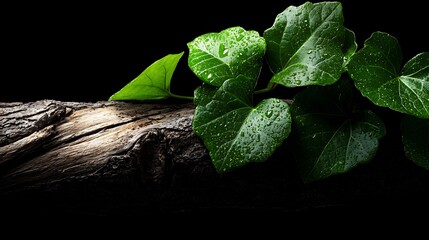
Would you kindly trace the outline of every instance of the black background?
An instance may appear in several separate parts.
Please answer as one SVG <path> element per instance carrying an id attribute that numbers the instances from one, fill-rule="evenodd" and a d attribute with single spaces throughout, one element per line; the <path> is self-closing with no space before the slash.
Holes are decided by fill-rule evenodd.
<path id="1" fill-rule="evenodd" d="M 192 95 L 194 90 L 200 83 L 187 67 L 187 43 L 202 34 L 210 32 L 218 32 L 231 26 L 241 26 L 247 30 L 256 30 L 261 34 L 274 23 L 276 15 L 291 5 L 300 5 L 305 1 L 291 1 L 269 0 L 252 2 L 220 1 L 190 3 L 182 2 L 171 3 L 162 1 L 141 2 L 130 4 L 118 2 L 93 4 L 72 2 L 62 2 L 58 4 L 43 4 L 39 3 L 13 4 L 3 8 L 1 24 L 2 37 L 0 83 L 0 101 L 6 102 L 17 101 L 33 101 L 43 99 L 52 99 L 66 101 L 94 101 L 107 100 L 111 95 L 137 76 L 153 62 L 170 53 L 185 52 L 173 76 L 172 91 L 179 94 Z M 373 1 L 343 1 L 345 25 L 356 33 L 359 48 L 363 46 L 363 42 L 373 31 L 384 31 L 398 38 L 404 54 L 404 61 L 423 51 L 427 51 L 428 38 L 426 37 L 427 19 L 423 3 L 408 1 L 392 1 L 388 3 Z"/>
<path id="2" fill-rule="evenodd" d="M 186 51 L 173 75 L 172 91 L 178 94 L 191 95 L 200 82 L 190 71 L 187 66 L 187 43 L 200 35 L 210 32 L 217 32 L 233 26 L 240 26 L 248 30 L 256 30 L 261 34 L 274 23 L 275 17 L 290 5 L 298 6 L 306 1 L 273 0 L 237 2 L 220 0 L 222 1 L 201 1 L 196 3 L 155 1 L 151 2 L 142 1 L 132 4 L 120 2 L 93 4 L 62 1 L 58 4 L 27 3 L 23 4 L 10 3 L 9 7 L 2 7 L 1 26 L 0 102 L 33 101 L 44 99 L 51 99 L 63 101 L 86 101 L 91 102 L 107 100 L 111 95 L 137 76 L 152 63 L 168 54 Z M 388 196 L 380 199 L 376 207 L 386 204 L 385 200 L 391 197 L 392 192 L 400 196 L 392 203 L 405 202 L 407 212 L 409 206 L 416 206 L 419 212 L 429 198 L 427 193 L 423 199 L 421 193 L 427 191 L 427 172 L 404 158 L 398 125 L 400 118 L 392 111 L 388 111 L 383 119 L 388 128 L 388 134 L 382 144 L 382 153 L 374 165 L 356 170 L 350 179 L 342 181 L 342 175 L 317 185 L 311 185 L 308 189 L 318 189 L 322 192 L 332 192 L 332 196 L 337 196 L 334 191 L 343 190 L 348 201 L 361 192 L 373 196 L 369 199 L 372 205 L 383 186 L 400 186 L 396 191 L 388 191 Z M 398 39 L 404 55 L 404 62 L 417 54 L 428 50 L 427 23 L 427 10 L 422 1 L 395 1 L 385 2 L 356 0 L 342 2 L 345 21 L 345 26 L 355 32 L 359 48 L 363 47 L 363 42 L 375 31 L 387 32 Z M 426 181 L 411 180 L 416 173 Z M 347 192 L 350 186 L 362 186 Z M 398 159 L 392 165 L 391 159 Z M 406 184 L 398 184 L 405 179 Z M 261 180 L 265 177 L 261 172 Z M 374 182 L 378 183 L 372 188 Z"/>

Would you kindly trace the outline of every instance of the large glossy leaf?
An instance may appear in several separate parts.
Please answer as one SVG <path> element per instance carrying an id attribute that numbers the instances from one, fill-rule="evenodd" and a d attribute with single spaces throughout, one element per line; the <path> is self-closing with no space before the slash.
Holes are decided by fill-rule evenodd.
<path id="1" fill-rule="evenodd" d="M 342 6 L 340 2 L 325 2 L 315 3 L 307 2 L 297 7 L 293 6 L 288 7 L 282 13 L 278 14 L 272 27 L 266 30 L 263 35 L 266 40 L 267 47 L 266 54 L 268 63 L 274 75 L 271 81 L 285 86 L 290 87 L 313 85 L 328 85 L 337 81 L 341 75 L 344 59 L 343 46 L 345 35 L 345 29 L 343 26 L 343 17 Z"/>
<path id="2" fill-rule="evenodd" d="M 167 98 L 171 96 L 170 85 L 171 79 L 176 67 L 184 52 L 176 54 L 170 54 L 156 61 L 148 67 L 138 76 L 109 98 L 109 100 L 154 100 L 163 99 Z"/>
<path id="3" fill-rule="evenodd" d="M 383 123 L 373 112 L 366 110 L 353 110 L 352 100 L 353 96 L 353 92 L 352 84 L 350 79 L 343 79 L 331 86 L 322 87 L 318 86 L 311 86 L 296 96 L 291 107 L 293 136 L 290 141 L 297 158 L 299 169 L 302 177 L 305 183 L 313 182 L 334 175 L 346 172 L 358 165 L 369 161 L 373 158 L 378 148 L 379 139 L 385 135 L 385 128 Z"/>
<path id="4" fill-rule="evenodd" d="M 422 119 L 409 115 L 405 115 L 402 121 L 401 126 L 402 135 L 403 135 L 402 139 L 404 146 L 405 153 L 408 158 L 418 165 L 428 170 L 429 170 L 429 119 Z"/>
<path id="5" fill-rule="evenodd" d="M 387 107 L 396 111 L 412 115 L 423 118 L 429 118 L 429 52 L 423 53 L 417 55 L 406 63 L 401 72 L 402 53 L 397 39 L 387 33 L 379 32 L 375 32 L 364 42 L 364 47 L 353 55 L 348 64 L 347 69 L 354 81 L 356 86 L 361 92 L 365 96 L 375 104 L 383 107 Z"/>
<path id="6" fill-rule="evenodd" d="M 291 118 L 288 104 L 281 100 L 272 98 L 263 100 L 255 107 L 252 106 L 252 98 L 254 86 L 252 80 L 240 74 L 237 78 L 227 80 L 218 88 L 205 84 L 195 90 L 195 100 L 196 108 L 193 123 L 194 132 L 201 137 L 208 150 L 216 170 L 221 173 L 230 171 L 251 162 L 259 162 L 267 160 L 271 155 L 283 142 L 289 134 L 291 125 Z"/>
<path id="7" fill-rule="evenodd" d="M 239 75 L 245 75 L 247 78 L 252 79 L 255 85 L 262 67 L 263 57 L 265 53 L 266 45 L 264 38 L 260 36 L 258 32 L 254 31 L 247 31 L 240 27 L 232 27 L 217 33 L 208 33 L 200 36 L 187 44 L 189 49 L 188 65 L 195 75 L 205 82 L 216 87 L 220 87 L 226 80 L 237 77 Z"/>

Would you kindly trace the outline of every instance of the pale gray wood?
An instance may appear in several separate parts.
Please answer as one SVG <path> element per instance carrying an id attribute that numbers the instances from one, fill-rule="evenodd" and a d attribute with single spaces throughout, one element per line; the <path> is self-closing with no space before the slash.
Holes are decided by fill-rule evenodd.
<path id="1" fill-rule="evenodd" d="M 48 188 L 53 184 L 58 187 L 62 182 L 79 181 L 98 181 L 118 176 L 137 175 L 142 182 L 161 183 L 168 174 L 171 165 L 187 165 L 187 171 L 214 174 L 207 152 L 199 139 L 194 135 L 191 127 L 194 108 L 193 103 L 172 104 L 101 101 L 94 103 L 61 102 L 50 100 L 42 100 L 28 103 L 1 103 L 0 108 L 0 189 L 12 191 L 41 187 Z"/>

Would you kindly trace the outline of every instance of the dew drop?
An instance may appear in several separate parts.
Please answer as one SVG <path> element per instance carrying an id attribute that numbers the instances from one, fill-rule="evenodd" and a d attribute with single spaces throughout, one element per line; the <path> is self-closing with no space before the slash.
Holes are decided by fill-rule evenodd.
<path id="1" fill-rule="evenodd" d="M 224 44 L 220 44 L 219 47 L 218 53 L 219 57 L 225 57 L 227 52 L 228 52 L 228 50 L 225 46 Z"/>

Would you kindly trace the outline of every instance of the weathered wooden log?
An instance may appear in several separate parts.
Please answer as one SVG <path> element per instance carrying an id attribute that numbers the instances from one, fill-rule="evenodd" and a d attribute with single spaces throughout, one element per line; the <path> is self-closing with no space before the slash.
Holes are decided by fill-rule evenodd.
<path id="1" fill-rule="evenodd" d="M 309 185 L 303 184 L 296 168 L 295 161 L 285 146 L 281 148 L 267 161 L 262 163 L 249 164 L 241 169 L 222 175 L 217 174 L 202 142 L 192 131 L 192 120 L 195 106 L 190 102 L 170 103 L 166 101 L 151 103 L 100 101 L 92 103 L 64 102 L 48 100 L 24 103 L 0 103 L 0 204 L 2 213 L 41 213 L 62 214 L 66 213 L 103 215 L 110 214 L 137 214 L 162 211 L 177 212 L 214 209 L 217 213 L 222 210 L 233 211 L 239 210 L 294 212 L 304 209 L 327 209 L 331 207 L 356 206 L 364 203 L 368 206 L 390 206 L 386 199 L 395 202 L 402 201 L 412 195 L 422 201 L 429 198 L 429 188 L 424 184 L 429 183 L 429 174 L 405 159 L 401 147 L 391 145 L 393 141 L 383 141 L 376 159 L 349 172 Z"/>
<path id="2" fill-rule="evenodd" d="M 61 191 L 65 185 L 100 185 L 115 182 L 111 185 L 123 185 L 128 184 L 159 187 L 169 183 L 176 169 L 180 169 L 181 174 L 199 178 L 211 177 L 215 172 L 208 157 L 207 152 L 201 142 L 192 132 L 191 125 L 194 108 L 192 103 L 172 104 L 150 104 L 115 102 L 79 103 L 44 100 L 30 103 L 1 103 L 0 108 L 0 189 L 4 195 Z"/>
<path id="3" fill-rule="evenodd" d="M 172 164 L 195 164 L 189 167 L 190 172 L 201 171 L 201 174 L 210 174 L 213 170 L 207 157 L 207 153 L 198 138 L 193 135 L 191 127 L 193 112 L 193 104 L 146 104 L 115 102 L 99 102 L 94 104 L 74 103 L 63 103 L 52 101 L 39 101 L 25 104 L 2 104 L 1 109 L 0 156 L 1 154 L 0 166 L 2 174 L 0 178 L 0 188 L 4 190 L 14 190 L 24 188 L 39 188 L 44 185 L 59 184 L 77 179 L 90 179 L 109 178 L 117 175 L 138 174 L 145 181 L 158 183 L 163 181 Z"/>

